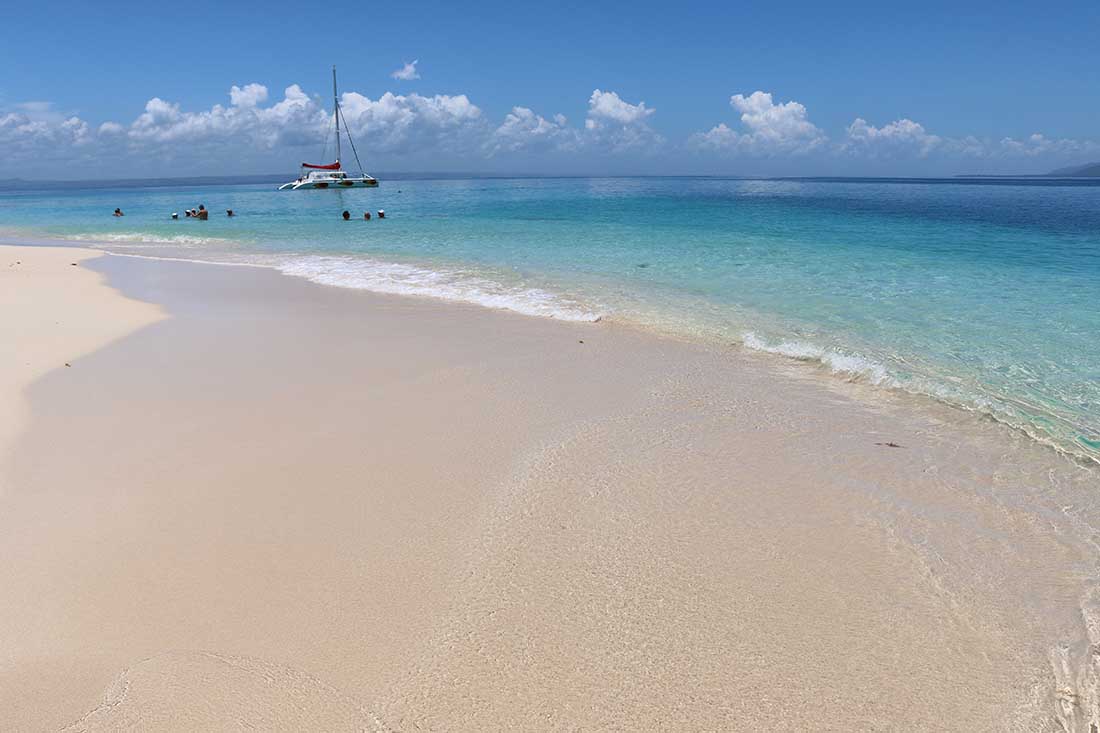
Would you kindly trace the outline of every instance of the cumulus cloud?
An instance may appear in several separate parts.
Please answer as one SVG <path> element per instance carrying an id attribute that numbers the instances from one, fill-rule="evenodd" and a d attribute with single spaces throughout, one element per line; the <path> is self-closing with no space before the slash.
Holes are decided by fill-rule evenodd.
<path id="1" fill-rule="evenodd" d="M 238 107 L 247 108 L 254 108 L 266 101 L 268 97 L 268 89 L 263 85 L 255 83 L 246 84 L 243 88 L 235 85 L 231 87 L 230 92 L 231 104 Z"/>
<path id="2" fill-rule="evenodd" d="M 317 155 L 324 140 L 331 139 L 332 114 L 324 98 L 312 96 L 293 84 L 280 97 L 256 82 L 229 88 L 227 102 L 192 111 L 167 98 L 153 97 L 130 123 L 111 120 L 93 127 L 74 113 L 60 110 L 48 101 L 24 101 L 0 109 L 0 159 L 15 168 L 29 161 L 58 161 L 70 175 L 81 162 L 94 171 L 108 159 L 114 164 L 127 161 L 145 171 L 153 161 L 170 162 L 172 171 L 225 171 L 229 161 L 240 170 L 262 170 Z M 643 101 L 628 102 L 615 91 L 596 89 L 589 95 L 584 120 L 573 125 L 561 114 L 545 115 L 523 106 L 513 106 L 500 122 L 487 120 L 485 113 L 465 94 L 396 94 L 389 91 L 376 98 L 346 91 L 341 98 L 343 114 L 366 164 L 375 166 L 375 154 L 393 154 L 399 165 L 449 164 L 474 167 L 496 156 L 563 156 L 558 160 L 594 161 L 605 155 L 648 156 L 672 149 L 650 125 L 656 112 Z M 1017 171 L 1040 170 L 1096 157 L 1100 152 L 1097 141 L 1046 137 L 1038 133 L 1020 138 L 948 137 L 905 117 L 878 126 L 858 116 L 832 141 L 810 119 L 805 106 L 795 101 L 777 102 L 770 93 L 760 91 L 728 99 L 739 122 L 722 122 L 689 138 L 689 148 L 758 158 L 804 160 L 803 155 L 816 154 L 818 168 L 847 155 L 844 170 L 887 170 L 883 165 L 944 172 L 971 169 Z"/>
<path id="3" fill-rule="evenodd" d="M 406 62 L 403 67 L 393 72 L 390 76 L 397 80 L 402 80 L 407 81 L 416 80 L 421 78 L 417 70 L 418 58 L 410 62 Z"/>
<path id="4" fill-rule="evenodd" d="M 905 117 L 877 128 L 859 117 L 847 128 L 845 140 L 837 148 L 841 152 L 873 158 L 898 158 L 913 157 L 926 158 L 933 155 L 961 159 L 1018 159 L 1044 157 L 1052 159 L 1064 159 L 1100 152 L 1100 145 L 1089 140 L 1053 139 L 1037 133 L 1022 139 L 1007 137 L 997 140 L 980 139 L 974 136 L 955 138 L 936 135 L 929 132 L 920 124 Z"/>
<path id="5" fill-rule="evenodd" d="M 392 152 L 435 150 L 466 151 L 476 150 L 486 129 L 482 110 L 470 101 L 466 95 L 445 95 L 423 96 L 418 94 L 396 95 L 388 91 L 375 100 L 354 92 L 342 94 L 341 110 L 350 128 L 370 144 L 371 149 Z"/>
<path id="6" fill-rule="evenodd" d="M 1035 133 L 1022 140 L 1006 137 L 1000 140 L 993 149 L 995 154 L 1032 157 L 1043 156 L 1057 156 L 1062 157 L 1089 154 L 1095 154 L 1100 152 L 1100 144 L 1090 140 L 1058 139 L 1048 138 L 1041 134 Z"/>
<path id="7" fill-rule="evenodd" d="M 825 133 L 809 121 L 806 107 L 795 100 L 776 105 L 770 92 L 757 91 L 746 97 L 740 94 L 732 95 L 729 104 L 740 113 L 740 120 L 745 130 L 737 131 L 722 123 L 708 131 L 692 136 L 690 142 L 693 147 L 706 150 L 754 155 L 803 154 L 822 148 L 828 141 Z"/>
<path id="8" fill-rule="evenodd" d="M 98 127 L 98 134 L 105 137 L 110 136 L 117 136 L 125 133 L 125 127 L 117 122 L 110 121 L 106 121 Z"/>
<path id="9" fill-rule="evenodd" d="M 942 145 L 945 141 L 938 136 L 928 133 L 922 125 L 907 118 L 897 120 L 880 127 L 875 127 L 862 118 L 856 118 L 847 128 L 846 139 L 842 146 L 844 150 L 869 154 L 873 157 L 885 154 L 891 155 L 913 153 L 921 157 L 925 157 Z"/>
<path id="10" fill-rule="evenodd" d="M 229 140 L 268 149 L 280 145 L 296 145 L 314 141 L 324 134 L 327 113 L 297 85 L 286 87 L 282 101 L 268 107 L 259 106 L 269 95 L 265 86 L 250 83 L 243 88 L 235 86 L 230 89 L 231 106 L 214 105 L 211 109 L 197 112 L 184 112 L 178 104 L 155 97 L 146 102 L 144 112 L 128 127 L 127 136 L 137 144 L 185 143 L 196 146 L 220 146 Z"/>
<path id="11" fill-rule="evenodd" d="M 631 151 L 651 152 L 663 144 L 663 139 L 648 125 L 647 120 L 656 111 L 642 102 L 633 104 L 624 100 L 615 92 L 595 89 L 589 97 L 587 114 L 582 128 L 570 126 L 564 115 L 559 114 L 547 118 L 526 107 L 514 106 L 499 126 L 494 129 L 485 147 L 491 155 L 503 152 L 538 151 L 576 152 L 583 151 L 592 154 L 620 153 Z"/>
<path id="12" fill-rule="evenodd" d="M 490 154 L 501 152 L 517 152 L 527 150 L 576 150 L 580 144 L 580 135 L 578 131 L 569 127 L 564 115 L 558 114 L 549 119 L 537 114 L 528 108 L 516 106 L 508 113 L 501 125 L 494 130 L 488 144 Z"/>
<path id="13" fill-rule="evenodd" d="M 612 91 L 604 92 L 597 88 L 590 95 L 588 115 L 590 121 L 607 121 L 627 125 L 641 121 L 655 112 L 653 108 L 647 108 L 644 101 L 634 105 L 628 103 L 620 98 L 618 94 Z"/>
<path id="14" fill-rule="evenodd" d="M 35 112 L 40 112 L 49 107 L 36 109 L 17 106 L 21 111 L 0 113 L 0 147 L 4 152 L 5 161 L 24 161 L 46 159 L 63 159 L 76 148 L 86 147 L 93 139 L 88 124 L 77 116 L 58 118 L 51 114 L 36 119 Z"/>
<path id="15" fill-rule="evenodd" d="M 646 106 L 645 101 L 634 104 L 627 103 L 614 91 L 605 92 L 597 88 L 591 93 L 585 125 L 584 141 L 586 145 L 616 153 L 634 150 L 652 152 L 663 144 L 663 138 L 650 127 L 645 120 L 657 111 Z"/>

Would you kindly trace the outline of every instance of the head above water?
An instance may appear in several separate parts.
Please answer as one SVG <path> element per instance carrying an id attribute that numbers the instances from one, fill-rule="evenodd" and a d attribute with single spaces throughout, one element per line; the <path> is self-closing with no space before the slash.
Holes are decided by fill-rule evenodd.
<path id="1" fill-rule="evenodd" d="M 345 209 L 342 213 L 342 217 L 345 221 L 350 219 L 350 212 L 346 210 Z"/>

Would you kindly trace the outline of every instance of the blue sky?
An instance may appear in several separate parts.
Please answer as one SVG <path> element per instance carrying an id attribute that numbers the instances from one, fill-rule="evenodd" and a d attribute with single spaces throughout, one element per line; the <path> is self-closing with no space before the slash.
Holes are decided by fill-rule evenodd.
<path id="1" fill-rule="evenodd" d="M 72 177 L 98 175 L 108 165 L 116 175 L 226 174 L 289 171 L 299 159 L 320 156 L 329 67 L 338 64 L 349 120 L 371 169 L 570 173 L 896 174 L 903 175 L 1041 171 L 1063 164 L 1100 159 L 1100 2 L 1032 3 L 860 3 L 606 2 L 540 4 L 492 2 L 352 3 L 136 3 L 44 2 L 25 5 L 5 19 L 0 59 L 6 72 L 0 79 L 0 170 Z M 392 76 L 415 59 L 415 79 Z"/>

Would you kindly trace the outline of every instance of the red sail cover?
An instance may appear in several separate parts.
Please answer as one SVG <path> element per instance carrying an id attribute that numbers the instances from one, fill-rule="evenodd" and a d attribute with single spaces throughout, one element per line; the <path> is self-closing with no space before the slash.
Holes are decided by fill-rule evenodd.
<path id="1" fill-rule="evenodd" d="M 335 162 L 330 164 L 324 165 L 318 165 L 302 162 L 301 167 L 305 168 L 327 170 L 340 170 L 340 161 Z"/>

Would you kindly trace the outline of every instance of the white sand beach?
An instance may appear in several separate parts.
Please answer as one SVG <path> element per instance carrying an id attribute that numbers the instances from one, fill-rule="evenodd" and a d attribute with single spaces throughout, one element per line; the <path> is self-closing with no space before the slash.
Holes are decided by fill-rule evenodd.
<path id="1" fill-rule="evenodd" d="M 677 340 L 612 323 L 566 323 L 458 304 L 326 287 L 264 269 L 100 256 L 83 249 L 0 246 L 0 589 L 0 731 L 212 730 L 1077 730 L 1095 711 L 1094 606 L 1096 474 L 985 418 L 831 383 L 764 355 Z"/>

